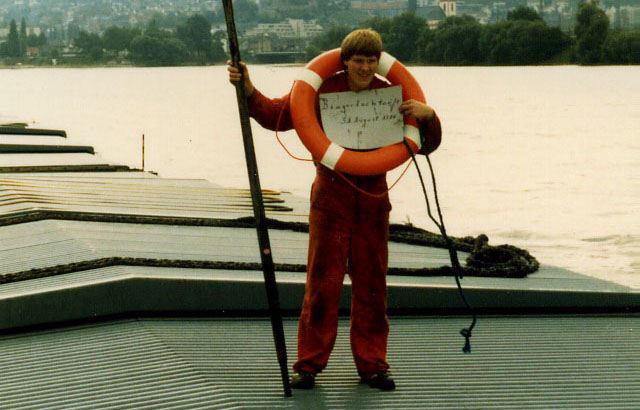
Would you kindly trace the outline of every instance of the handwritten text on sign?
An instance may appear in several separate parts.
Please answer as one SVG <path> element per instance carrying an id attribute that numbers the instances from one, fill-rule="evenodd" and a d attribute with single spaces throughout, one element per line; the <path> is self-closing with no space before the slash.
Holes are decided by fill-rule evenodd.
<path id="1" fill-rule="evenodd" d="M 402 141 L 403 135 L 403 117 L 398 110 L 402 100 L 402 90 L 400 85 L 386 88 L 367 90 L 356 92 L 321 93 L 319 99 L 322 122 L 325 133 L 331 141 L 342 147 L 356 149 L 372 149 L 396 143 Z"/>

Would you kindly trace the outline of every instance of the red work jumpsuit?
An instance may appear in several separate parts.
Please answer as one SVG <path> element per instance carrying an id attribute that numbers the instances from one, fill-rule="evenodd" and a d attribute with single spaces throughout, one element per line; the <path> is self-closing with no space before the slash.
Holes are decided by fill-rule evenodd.
<path id="1" fill-rule="evenodd" d="M 298 329 L 298 359 L 292 368 L 297 372 L 319 373 L 325 368 L 334 345 L 337 333 L 339 303 L 345 272 L 349 273 L 352 285 L 351 320 L 350 338 L 352 351 L 358 373 L 365 376 L 388 370 L 389 366 L 386 360 L 387 342 L 389 327 L 386 311 L 386 278 L 388 255 L 387 247 L 390 204 L 388 195 L 377 198 L 359 192 L 333 171 L 316 162 L 317 174 L 311 190 L 311 203 L 309 221 L 309 243 L 306 288 Z M 264 127 L 273 130 L 288 130 L 293 128 L 288 102 L 289 96 L 278 99 L 268 99 L 255 89 L 249 100 L 250 115 Z M 345 175 L 353 184 L 370 193 L 385 193 L 387 189 L 386 174 L 370 176 Z M 428 146 L 424 151 L 431 152 L 439 145 L 441 132 L 438 117 L 420 126 L 426 135 Z M 341 72 L 328 79 L 322 85 L 318 93 L 349 91 L 346 73 Z M 387 83 L 375 77 L 369 89 L 388 87 Z"/>

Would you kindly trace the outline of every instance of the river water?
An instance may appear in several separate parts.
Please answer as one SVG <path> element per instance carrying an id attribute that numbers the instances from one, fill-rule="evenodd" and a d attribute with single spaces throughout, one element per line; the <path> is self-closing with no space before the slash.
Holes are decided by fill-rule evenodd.
<path id="1" fill-rule="evenodd" d="M 410 69 L 422 86 L 431 105 L 436 108 L 443 122 L 443 144 L 431 157 L 436 173 L 440 200 L 449 234 L 462 236 L 487 233 L 492 244 L 509 243 L 529 249 L 541 262 L 640 288 L 640 67 L 597 67 L 551 66 L 547 67 L 414 67 Z M 228 187 L 248 186 L 234 89 L 226 82 L 225 66 L 164 68 L 0 69 L 0 120 L 22 120 L 41 126 L 67 129 L 71 141 L 95 146 L 98 153 L 112 162 L 137 167 L 141 166 L 141 134 L 146 135 L 146 168 L 166 177 L 203 178 Z M 306 197 L 315 172 L 310 163 L 292 160 L 277 143 L 274 134 L 253 124 L 262 187 L 283 190 Z M 436 232 L 428 218 L 415 171 L 411 170 L 391 192 L 393 222 L 408 222 Z M 251 66 L 253 82 L 268 96 L 278 96 L 287 92 L 300 67 Z M 286 145 L 299 156 L 309 156 L 292 131 L 280 135 Z M 390 183 L 400 172 L 396 171 L 389 173 Z"/>

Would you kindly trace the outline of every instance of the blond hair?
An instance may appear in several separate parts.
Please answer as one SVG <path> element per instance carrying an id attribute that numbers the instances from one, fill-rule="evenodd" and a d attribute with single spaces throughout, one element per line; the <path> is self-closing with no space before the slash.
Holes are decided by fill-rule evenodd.
<path id="1" fill-rule="evenodd" d="M 379 59 L 382 51 L 383 50 L 382 39 L 378 32 L 370 28 L 366 28 L 364 29 L 357 29 L 348 34 L 343 40 L 341 46 L 341 57 L 342 61 L 346 61 L 356 54 L 367 56 L 374 56 Z"/>

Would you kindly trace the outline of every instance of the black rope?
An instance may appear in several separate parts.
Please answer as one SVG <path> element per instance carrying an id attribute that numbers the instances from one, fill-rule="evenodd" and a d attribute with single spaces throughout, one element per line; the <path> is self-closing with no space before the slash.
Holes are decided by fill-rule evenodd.
<path id="1" fill-rule="evenodd" d="M 425 185 L 420 168 L 418 164 L 413 151 L 405 139 L 403 142 L 409 153 L 417 171 L 420 182 L 427 207 L 428 216 L 440 230 L 442 236 L 447 244 L 452 265 L 455 279 L 460 297 L 469 312 L 472 316 L 471 324 L 466 328 L 461 329 L 460 333 L 465 339 L 465 343 L 462 349 L 463 353 L 471 353 L 471 347 L 470 339 L 474 328 L 477 322 L 477 317 L 475 311 L 466 298 L 460 281 L 463 277 L 462 269 L 459 262 L 456 251 L 451 240 L 447 234 L 438 198 L 436 181 L 434 171 L 428 155 L 425 155 L 430 170 L 435 201 L 439 218 L 439 222 L 432 216 L 430 203 Z"/>

